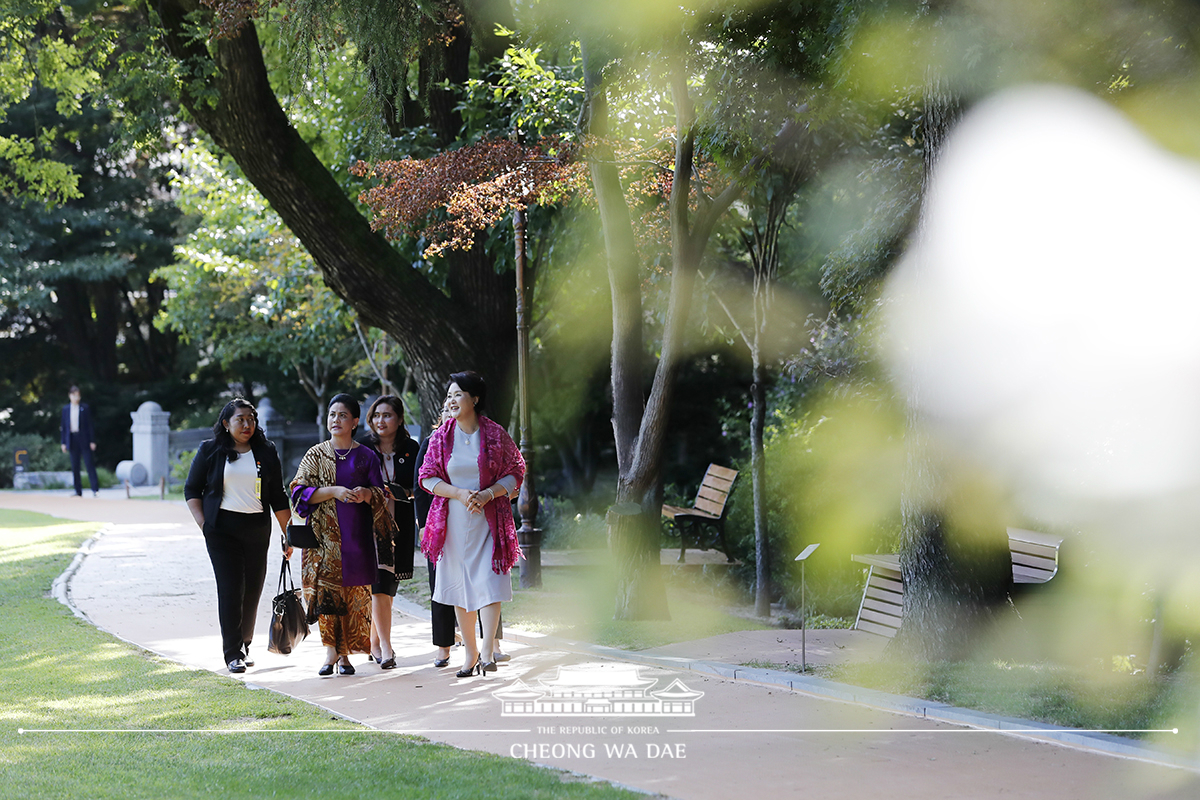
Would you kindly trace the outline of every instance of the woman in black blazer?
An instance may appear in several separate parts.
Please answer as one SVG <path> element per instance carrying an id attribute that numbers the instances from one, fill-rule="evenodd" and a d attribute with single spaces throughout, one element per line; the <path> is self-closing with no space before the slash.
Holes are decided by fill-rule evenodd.
<path id="1" fill-rule="evenodd" d="M 367 434 L 364 442 L 374 450 L 379 459 L 385 485 L 391 496 L 387 504 L 397 526 L 394 542 L 394 571 L 378 570 L 375 582 L 372 586 L 371 657 L 384 670 L 397 667 L 391 640 L 393 606 L 400 580 L 412 579 L 414 550 L 414 517 L 412 501 L 412 490 L 418 446 L 405 429 L 404 406 L 396 396 L 384 395 L 374 400 L 367 413 Z"/>
<path id="2" fill-rule="evenodd" d="M 191 465 L 184 492 L 187 505 L 203 534 L 217 584 L 219 620 L 225 661 L 231 673 L 242 673 L 254 663 L 248 654 L 265 577 L 270 533 L 270 516 L 273 512 L 283 533 L 292 515 L 283 483 L 282 469 L 276 450 L 260 430 L 254 405 L 238 397 L 225 406 L 213 427 L 214 439 L 203 441 Z"/>

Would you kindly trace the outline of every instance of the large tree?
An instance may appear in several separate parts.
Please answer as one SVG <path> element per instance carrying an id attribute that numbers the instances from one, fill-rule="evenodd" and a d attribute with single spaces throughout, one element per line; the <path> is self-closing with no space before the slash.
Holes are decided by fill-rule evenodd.
<path id="1" fill-rule="evenodd" d="M 320 269 L 326 284 L 355 308 L 365 322 L 388 332 L 400 345 L 416 377 L 424 413 L 428 416 L 440 406 L 444 376 L 453 369 L 476 368 L 491 377 L 501 398 L 495 407 L 507 411 L 515 338 L 514 285 L 511 273 L 498 272 L 484 246 L 444 254 L 444 289 L 370 228 L 366 219 L 289 120 L 274 93 L 253 20 L 216 20 L 224 34 L 210 40 L 196 34 L 215 22 L 211 13 L 197 0 L 166 0 L 149 5 L 160 22 L 164 44 L 181 67 L 180 100 L 191 118 L 225 151 L 304 245 Z M 443 15 L 435 19 L 422 15 L 417 7 L 400 4 L 386 26 L 367 25 L 369 2 L 339 4 L 326 19 L 331 35 L 357 34 L 366 72 L 383 99 L 384 122 L 392 135 L 423 125 L 445 146 L 457 138 L 463 125 L 447 87 L 466 81 L 473 55 L 486 62 L 498 53 L 496 36 L 478 34 L 510 20 L 505 3 L 445 3 Z M 310 27 L 322 9 L 297 1 L 289 9 Z M 406 34 L 393 28 L 406 9 L 416 24 Z M 384 78 L 388 75 L 416 72 L 415 83 Z M 339 25 L 338 10 L 358 26 Z M 421 49 L 402 47 L 428 41 Z"/>
<path id="2" fill-rule="evenodd" d="M 840 4 L 821 9 L 807 4 L 771 3 L 747 11 L 706 8 L 701 14 L 681 13 L 666 4 L 654 4 L 654 31 L 585 16 L 582 21 L 586 128 L 595 143 L 589 163 L 603 230 L 613 306 L 612 381 L 614 431 L 619 472 L 616 501 L 610 514 L 610 541 L 618 561 L 617 618 L 653 618 L 667 615 L 658 557 L 664 447 L 679 374 L 689 352 L 686 341 L 696 279 L 713 231 L 727 210 L 740 199 L 760 166 L 812 133 L 806 101 L 815 94 L 813 79 L 827 48 L 813 45 L 813 31 L 838 29 L 830 22 L 845 10 Z M 650 72 L 662 76 L 661 91 L 675 118 L 669 137 L 672 153 L 665 207 L 669 246 L 669 286 L 659 355 L 647 395 L 643 366 L 645 310 L 642 295 L 644 254 L 640 252 L 616 154 L 609 142 L 615 133 L 609 102 L 626 61 L 650 63 Z M 735 109 L 720 96 L 694 87 L 720 87 L 729 73 L 739 73 L 744 105 Z M 748 25 L 766 32 L 788 30 L 788 37 L 763 35 L 749 48 L 738 47 L 738 32 Z M 701 170 L 701 152 L 725 167 L 712 185 Z M 796 39 L 809 43 L 801 59 L 790 61 L 780 53 L 795 48 Z M 790 23 L 772 29 L 783 18 Z M 663 29 L 679 33 L 664 37 Z"/>

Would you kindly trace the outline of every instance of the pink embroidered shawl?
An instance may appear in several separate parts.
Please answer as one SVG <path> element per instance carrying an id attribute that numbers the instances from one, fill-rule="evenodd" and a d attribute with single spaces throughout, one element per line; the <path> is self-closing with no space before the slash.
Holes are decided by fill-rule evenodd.
<path id="1" fill-rule="evenodd" d="M 486 417 L 480 416 L 481 443 L 478 461 L 481 488 L 491 486 L 500 478 L 510 474 L 516 477 L 518 490 L 525 475 L 525 463 L 516 445 L 503 427 Z M 509 496 L 497 498 L 484 507 L 484 513 L 493 536 L 493 571 L 499 574 L 508 573 L 517 562 L 520 552 Z M 432 433 L 424 462 L 420 467 L 418 484 L 424 489 L 424 480 L 434 476 L 450 484 L 446 467 L 453 449 L 456 420 L 451 420 Z M 444 547 L 450 499 L 434 495 L 421 544 L 423 555 L 436 563 Z"/>

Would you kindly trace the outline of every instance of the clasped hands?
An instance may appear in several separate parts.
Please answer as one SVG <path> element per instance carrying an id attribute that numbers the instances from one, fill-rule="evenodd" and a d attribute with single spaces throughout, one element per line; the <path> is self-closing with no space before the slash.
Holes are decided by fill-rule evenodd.
<path id="1" fill-rule="evenodd" d="M 357 487 L 352 489 L 338 486 L 333 488 L 335 499 L 341 502 L 348 503 L 354 503 L 369 502 L 371 495 L 371 490 L 367 487 Z"/>
<path id="2" fill-rule="evenodd" d="M 473 492 L 463 489 L 459 498 L 471 513 L 482 513 L 485 505 L 492 500 L 495 496 L 491 489 L 483 489 Z"/>

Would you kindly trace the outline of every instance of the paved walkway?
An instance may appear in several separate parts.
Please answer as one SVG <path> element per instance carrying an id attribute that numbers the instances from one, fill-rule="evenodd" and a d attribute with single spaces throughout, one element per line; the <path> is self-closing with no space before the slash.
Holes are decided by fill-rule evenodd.
<path id="1" fill-rule="evenodd" d="M 316 633 L 287 658 L 265 652 L 267 605 L 264 601 L 255 650 L 256 664 L 241 679 L 311 702 L 374 727 L 559 767 L 665 796 L 696 800 L 760 794 L 771 797 L 1022 798 L 1200 798 L 1200 779 L 1196 772 L 1048 741 L 1060 734 L 997 732 L 996 727 L 1035 729 L 1039 726 L 841 686 L 805 676 L 735 666 L 749 661 L 795 662 L 799 631 L 744 632 L 634 654 L 507 631 L 506 646 L 514 659 L 489 676 L 456 680 L 451 669 L 435 669 L 424 612 L 410 604 L 398 604 L 394 635 L 400 668 L 384 673 L 357 656 L 357 676 L 317 677 L 323 653 Z M 225 675 L 216 624 L 214 584 L 201 537 L 182 503 L 126 499 L 122 490 L 80 500 L 59 494 L 0 492 L 0 507 L 34 510 L 66 518 L 112 523 L 72 565 L 55 589 L 80 613 L 104 630 L 178 662 Z M 505 716 L 499 693 L 554 680 L 560 668 L 589 686 L 607 679 L 639 679 L 651 692 L 704 693 L 694 700 L 695 716 Z M 868 658 L 881 640 L 852 631 L 814 631 L 807 634 L 808 660 L 814 664 L 847 657 Z M 1154 752 L 1117 742 L 1133 755 L 1154 756 Z M 1077 736 L 1074 740 L 1106 746 L 1104 737 Z M 273 595 L 274 574 L 263 594 Z"/>

